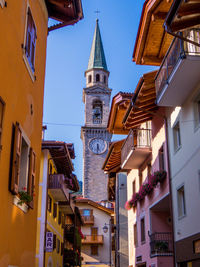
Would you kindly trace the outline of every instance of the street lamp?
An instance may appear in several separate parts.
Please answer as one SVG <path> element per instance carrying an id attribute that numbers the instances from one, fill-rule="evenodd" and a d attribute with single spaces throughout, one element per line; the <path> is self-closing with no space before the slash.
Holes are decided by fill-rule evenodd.
<path id="1" fill-rule="evenodd" d="M 107 233 L 108 232 L 108 226 L 110 226 L 110 225 L 105 223 L 105 225 L 104 224 L 103 231 L 104 233 Z M 108 225 L 108 226 L 107 225 Z"/>

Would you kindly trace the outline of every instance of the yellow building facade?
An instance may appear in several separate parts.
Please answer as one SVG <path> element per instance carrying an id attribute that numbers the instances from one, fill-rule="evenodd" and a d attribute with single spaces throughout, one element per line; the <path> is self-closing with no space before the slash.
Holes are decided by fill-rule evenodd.
<path id="1" fill-rule="evenodd" d="M 0 247 L 0 266 L 3 267 L 30 267 L 35 266 L 36 246 L 37 212 L 37 206 L 39 191 L 39 181 L 42 125 L 44 85 L 46 56 L 46 46 L 48 31 L 61 27 L 66 26 L 69 20 L 74 19 L 72 25 L 83 17 L 81 4 L 81 0 L 76 1 L 76 8 L 74 2 L 66 8 L 58 9 L 58 3 L 51 0 L 26 0 L 10 1 L 0 0 L 0 37 L 1 41 L 0 50 L 0 79 L 1 83 L 0 90 L 0 197 L 1 203 L 0 216 L 1 220 L 0 225 L 0 234 L 1 238 Z M 48 30 L 48 18 L 50 17 L 59 20 L 59 24 Z M 67 15 L 70 13 L 71 17 Z"/>
<path id="2" fill-rule="evenodd" d="M 2 0 L 0 3 L 0 37 L 1 41 L 0 58 L 0 78 L 1 82 L 0 91 L 0 143 L 1 147 L 0 152 L 0 196 L 1 204 L 0 215 L 1 219 L 0 226 L 0 234 L 1 238 L 0 247 L 0 267 L 14 266 L 19 267 L 35 266 L 36 229 L 37 217 L 37 209 L 38 187 L 40 160 L 41 146 L 41 137 L 43 106 L 43 93 L 45 72 L 46 48 L 48 15 L 45 2 L 41 0 L 32 0 L 26 1 L 22 0 L 6 2 Z M 22 191 L 27 192 L 34 200 L 28 204 L 19 205 L 19 193 Z"/>

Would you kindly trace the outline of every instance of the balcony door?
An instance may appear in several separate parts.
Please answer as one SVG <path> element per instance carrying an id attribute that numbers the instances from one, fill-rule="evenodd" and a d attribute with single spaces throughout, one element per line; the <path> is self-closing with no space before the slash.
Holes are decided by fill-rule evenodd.
<path id="1" fill-rule="evenodd" d="M 97 227 L 92 227 L 91 230 L 92 241 L 97 241 L 98 229 Z"/>

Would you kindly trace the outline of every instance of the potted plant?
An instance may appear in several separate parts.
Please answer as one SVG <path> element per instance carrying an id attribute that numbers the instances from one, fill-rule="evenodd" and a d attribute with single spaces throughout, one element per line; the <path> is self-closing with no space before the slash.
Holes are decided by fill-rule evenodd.
<path id="1" fill-rule="evenodd" d="M 18 196 L 19 198 L 18 205 L 23 205 L 24 203 L 28 204 L 29 203 L 33 200 L 33 196 L 30 195 L 27 191 L 26 187 L 24 187 L 23 190 L 19 191 Z"/>

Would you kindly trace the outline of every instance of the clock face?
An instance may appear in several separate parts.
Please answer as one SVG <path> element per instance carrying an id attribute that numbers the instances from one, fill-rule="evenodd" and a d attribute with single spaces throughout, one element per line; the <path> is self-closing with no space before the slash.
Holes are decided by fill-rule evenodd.
<path id="1" fill-rule="evenodd" d="M 106 142 L 103 139 L 95 138 L 91 140 L 89 144 L 89 147 L 92 152 L 96 154 L 101 154 L 106 151 L 107 146 Z"/>

